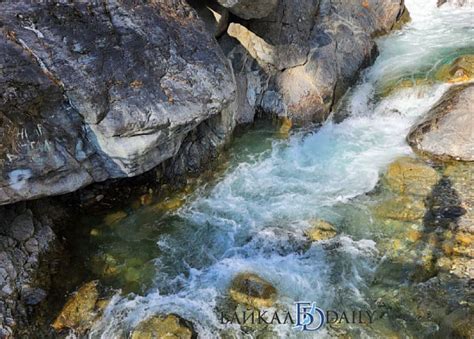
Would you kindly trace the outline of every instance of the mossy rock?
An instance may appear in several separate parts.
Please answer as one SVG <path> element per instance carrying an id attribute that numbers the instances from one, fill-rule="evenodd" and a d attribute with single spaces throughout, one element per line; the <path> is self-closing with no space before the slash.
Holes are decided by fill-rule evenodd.
<path id="1" fill-rule="evenodd" d="M 241 273 L 233 279 L 229 292 L 232 299 L 239 304 L 241 304 L 257 308 L 271 307 L 275 303 L 277 296 L 277 290 L 267 281 L 252 273 Z"/>

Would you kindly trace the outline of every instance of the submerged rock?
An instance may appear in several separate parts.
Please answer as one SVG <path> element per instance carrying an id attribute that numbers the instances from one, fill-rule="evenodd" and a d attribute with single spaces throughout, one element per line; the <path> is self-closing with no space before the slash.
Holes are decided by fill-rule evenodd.
<path id="1" fill-rule="evenodd" d="M 414 198 L 410 196 L 400 196 L 383 201 L 381 204 L 376 206 L 375 211 L 376 216 L 380 218 L 385 218 L 402 221 L 416 221 L 422 219 L 424 215 L 426 210 L 424 205 L 423 200 Z"/>
<path id="2" fill-rule="evenodd" d="M 474 162 L 457 162 L 450 165 L 445 169 L 444 174 L 448 179 L 451 185 L 454 190 L 459 201 L 459 205 L 463 208 L 465 213 L 461 215 L 457 221 L 458 230 L 474 234 L 474 198 L 473 194 L 474 180 Z"/>
<path id="3" fill-rule="evenodd" d="M 277 297 L 277 291 L 271 284 L 257 275 L 252 273 L 241 273 L 233 279 L 229 292 L 230 295 L 233 300 L 238 303 L 257 308 L 268 307 L 272 306 L 275 302 Z"/>
<path id="4" fill-rule="evenodd" d="M 130 335 L 131 339 L 144 339 L 167 338 L 177 338 L 184 339 L 197 337 L 192 324 L 188 321 L 174 314 L 168 315 L 155 315 L 143 321 L 134 329 Z"/>
<path id="5" fill-rule="evenodd" d="M 441 99 L 417 125 L 412 128 L 407 138 L 408 142 L 415 151 L 433 158 L 443 160 L 451 160 L 474 161 L 474 126 L 473 122 L 474 102 L 474 84 L 467 84 L 453 87 L 449 89 Z"/>
<path id="6" fill-rule="evenodd" d="M 290 131 L 292 127 L 292 123 L 291 119 L 285 117 L 283 118 L 282 118 L 280 122 L 280 126 L 278 130 L 278 135 L 282 137 L 287 138 L 289 135 Z"/>
<path id="7" fill-rule="evenodd" d="M 104 301 L 100 299 L 99 285 L 98 281 L 93 281 L 83 285 L 80 289 L 69 298 L 58 316 L 53 323 L 52 326 L 57 332 L 66 329 L 72 329 L 78 333 L 83 333 L 92 327 L 93 323 L 99 318 L 105 307 Z"/>
<path id="8" fill-rule="evenodd" d="M 388 188 L 390 192 L 389 196 L 384 196 L 380 202 L 373 209 L 374 213 L 377 218 L 382 220 L 387 219 L 405 222 L 420 222 L 426 213 L 425 199 L 432 193 L 439 181 L 440 177 L 436 170 L 429 166 L 421 160 L 409 157 L 401 157 L 390 164 L 381 181 L 384 188 Z M 418 237 L 414 234 L 409 238 L 414 239 Z"/>
<path id="9" fill-rule="evenodd" d="M 443 325 L 440 335 L 446 338 L 474 338 L 474 327 L 472 326 L 474 319 L 472 308 L 461 306 L 450 313 L 444 317 Z"/>
<path id="10" fill-rule="evenodd" d="M 461 83 L 468 82 L 474 78 L 474 55 L 470 54 L 458 56 L 455 60 L 450 59 L 442 61 L 440 66 L 435 71 L 431 71 L 424 73 L 411 74 L 400 78 L 387 80 L 383 79 L 379 80 L 379 84 L 376 90 L 379 96 L 384 97 L 389 95 L 399 90 L 420 86 L 431 86 L 437 83 Z"/>
<path id="11" fill-rule="evenodd" d="M 337 234 L 335 227 L 329 223 L 323 220 L 317 220 L 311 221 L 311 227 L 305 231 L 306 236 L 312 241 L 317 241 L 326 240 L 335 237 Z"/>
<path id="12" fill-rule="evenodd" d="M 103 221 L 105 225 L 110 226 L 126 218 L 127 217 L 127 213 L 123 211 L 118 211 L 109 214 L 105 216 Z"/>
<path id="13" fill-rule="evenodd" d="M 185 199 L 182 197 L 178 196 L 176 197 L 166 198 L 166 199 L 152 206 L 152 208 L 157 209 L 155 210 L 166 211 L 175 210 L 181 207 L 185 203 Z"/>
<path id="14" fill-rule="evenodd" d="M 405 194 L 421 196 L 425 196 L 429 194 L 434 186 L 439 180 L 439 175 L 433 168 L 427 165 L 423 161 L 410 157 L 403 157 L 398 159 L 390 164 L 384 177 L 384 179 L 388 187 L 393 191 L 399 194 Z"/>
<path id="15" fill-rule="evenodd" d="M 443 65 L 435 74 L 435 79 L 439 81 L 448 82 L 452 83 L 463 82 L 471 80 L 474 76 L 474 55 L 470 54 L 464 55 L 457 58 L 451 63 L 447 65 Z"/>

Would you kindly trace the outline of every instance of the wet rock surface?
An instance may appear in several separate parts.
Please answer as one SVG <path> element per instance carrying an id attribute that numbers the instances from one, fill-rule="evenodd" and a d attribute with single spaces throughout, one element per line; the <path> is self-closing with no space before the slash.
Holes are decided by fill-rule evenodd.
<path id="1" fill-rule="evenodd" d="M 382 180 L 382 185 L 385 185 L 391 193 L 381 201 L 374 207 L 374 213 L 378 218 L 395 220 L 407 222 L 421 220 L 425 215 L 426 210 L 425 199 L 432 191 L 439 179 L 438 173 L 430 166 L 421 160 L 409 157 L 402 157 L 390 164 Z"/>
<path id="2" fill-rule="evenodd" d="M 164 338 L 180 338 L 185 339 L 198 338 L 194 331 L 192 323 L 176 315 L 171 314 L 169 315 L 159 315 L 153 316 L 141 322 L 131 333 L 130 339 L 141 339 Z"/>
<path id="3" fill-rule="evenodd" d="M 413 147 L 415 151 L 433 158 L 443 160 L 449 160 L 474 161 L 474 128 L 472 123 L 473 119 L 474 105 L 474 84 L 469 84 L 465 85 L 461 85 L 450 88 L 437 104 L 428 112 L 426 117 L 413 128 L 407 138 L 409 144 Z"/>
<path id="4" fill-rule="evenodd" d="M 80 287 L 77 292 L 70 296 L 63 308 L 51 326 L 58 332 L 67 329 L 74 330 L 74 333 L 83 334 L 93 326 L 94 322 L 98 320 L 107 304 L 107 299 L 100 299 L 101 293 L 98 281 L 91 281 Z"/>
<path id="5" fill-rule="evenodd" d="M 234 278 L 231 284 L 229 292 L 232 299 L 239 304 L 241 304 L 257 308 L 268 307 L 273 305 L 277 296 L 277 291 L 271 284 L 257 275 L 252 273 L 241 273 Z"/>
<path id="6" fill-rule="evenodd" d="M 332 238 L 336 236 L 337 234 L 336 228 L 331 224 L 323 220 L 314 220 L 310 222 L 310 228 L 305 231 L 306 236 L 312 241 L 316 241 L 327 240 Z"/>

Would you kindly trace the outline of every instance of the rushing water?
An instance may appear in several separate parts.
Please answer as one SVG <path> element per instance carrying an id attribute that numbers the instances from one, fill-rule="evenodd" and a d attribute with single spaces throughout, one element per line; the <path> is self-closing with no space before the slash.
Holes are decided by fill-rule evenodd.
<path id="1" fill-rule="evenodd" d="M 238 325 L 221 325 L 217 310 L 224 303 L 230 282 L 239 272 L 253 272 L 272 283 L 278 291 L 278 308 L 291 308 L 296 300 L 314 300 L 322 308 L 338 310 L 371 308 L 370 296 L 371 284 L 381 258 L 378 240 L 390 237 L 390 230 L 384 229 L 374 221 L 367 206 L 371 198 L 364 195 L 373 190 L 386 166 L 398 156 L 412 154 L 404 139 L 411 125 L 438 100 L 449 85 L 443 84 L 428 84 L 399 90 L 385 97 L 377 95 L 379 88 L 394 80 L 409 77 L 429 77 L 438 64 L 473 49 L 473 11 L 468 9 L 436 8 L 436 0 L 406 0 L 413 21 L 401 30 L 379 40 L 380 55 L 373 66 L 366 71 L 362 81 L 346 97 L 340 109 L 349 113 L 348 118 L 337 124 L 330 121 L 318 129 L 298 131 L 283 141 L 266 130 L 250 131 L 235 142 L 229 167 L 219 179 L 196 190 L 181 209 L 163 215 L 150 208 L 142 208 L 120 222 L 100 240 L 100 252 L 136 263 L 126 274 L 150 280 L 143 295 L 114 296 L 102 321 L 95 326 L 90 336 L 106 338 L 120 337 L 148 316 L 159 313 L 174 313 L 192 321 L 201 338 L 225 336 L 252 336 L 242 333 Z M 305 247 L 304 232 L 313 218 L 328 220 L 336 226 L 339 234 L 335 239 Z M 296 336 L 297 332 L 288 325 L 277 325 L 271 329 L 280 336 Z M 380 329 L 355 329 L 355 333 L 381 337 Z M 154 267 L 153 276 L 143 271 L 144 262 Z M 321 338 L 329 334 L 326 328 L 317 333 Z"/>

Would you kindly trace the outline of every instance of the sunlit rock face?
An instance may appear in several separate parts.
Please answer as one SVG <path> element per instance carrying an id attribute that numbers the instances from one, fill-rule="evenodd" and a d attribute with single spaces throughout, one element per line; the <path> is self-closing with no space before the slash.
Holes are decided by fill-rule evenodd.
<path id="1" fill-rule="evenodd" d="M 297 121 L 324 121 L 335 103 L 355 81 L 360 71 L 371 63 L 377 53 L 373 37 L 391 30 L 399 20 L 406 20 L 407 12 L 402 1 L 335 1 L 303 0 L 297 1 L 281 0 L 273 11 L 263 19 L 255 19 L 229 25 L 228 35 L 239 42 L 229 54 L 238 78 L 244 74 L 251 80 L 259 69 L 262 75 L 259 85 L 265 89 L 257 92 L 256 100 L 248 96 L 252 86 L 244 82 L 238 83 L 247 87 L 240 92 L 247 94 L 247 100 L 252 106 L 271 114 L 289 117 Z M 255 60 L 259 67 L 249 67 L 251 62 L 246 59 Z"/>
<path id="2" fill-rule="evenodd" d="M 196 14 L 184 1 L 175 0 L 136 5 L 126 3 L 89 4 L 85 3 L 63 4 L 44 3 L 4 2 L 0 5 L 1 39 L 0 115 L 2 134 L 0 145 L 0 204 L 73 191 L 90 183 L 116 177 L 134 176 L 149 170 L 177 153 L 187 135 L 199 126 L 211 145 L 202 148 L 216 147 L 224 141 L 234 127 L 233 110 L 235 86 L 232 74 L 221 51 Z M 184 152 L 189 156 L 199 156 L 199 150 Z"/>
<path id="3" fill-rule="evenodd" d="M 408 141 L 414 150 L 427 155 L 433 158 L 443 160 L 451 160 L 474 161 L 474 134 L 472 120 L 473 122 L 474 96 L 474 85 L 472 84 L 455 86 L 450 89 L 433 108 L 422 121 L 413 128 L 408 137 Z"/>

